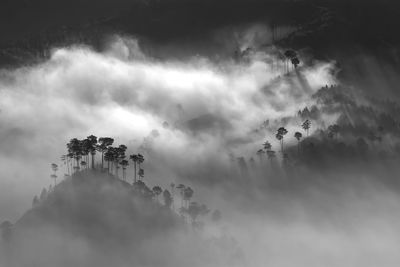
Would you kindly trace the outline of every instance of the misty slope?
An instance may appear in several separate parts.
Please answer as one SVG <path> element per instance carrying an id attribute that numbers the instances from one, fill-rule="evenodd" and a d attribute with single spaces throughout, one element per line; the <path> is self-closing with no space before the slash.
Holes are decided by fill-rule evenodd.
<path id="1" fill-rule="evenodd" d="M 143 196 L 130 185 L 111 176 L 97 171 L 84 171 L 70 177 L 56 186 L 54 191 L 50 192 L 45 200 L 41 201 L 37 206 L 25 213 L 16 224 L 14 233 L 18 236 L 19 232 L 44 227 L 54 227 L 63 232 L 82 237 L 97 244 L 110 245 L 114 242 L 120 244 L 128 244 L 137 243 L 150 236 L 178 227 L 181 223 L 179 217 L 163 206 Z"/>
<path id="2" fill-rule="evenodd" d="M 190 229 L 178 215 L 131 185 L 105 173 L 86 170 L 66 179 L 30 210 L 23 215 L 11 229 L 11 237 L 5 242 L 0 242 L 0 266 L 30 266 L 52 267 L 89 266 L 103 267 L 116 266 L 163 266 L 238 266 L 241 262 L 243 255 L 236 243 L 232 243 L 232 238 L 226 235 L 204 238 L 201 233 Z"/>

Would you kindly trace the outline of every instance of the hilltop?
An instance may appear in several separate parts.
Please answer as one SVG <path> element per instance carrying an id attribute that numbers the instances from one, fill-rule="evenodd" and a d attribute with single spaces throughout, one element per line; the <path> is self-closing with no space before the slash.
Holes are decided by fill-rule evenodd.
<path id="1" fill-rule="evenodd" d="M 65 260 L 69 262 L 66 266 L 87 266 L 88 263 L 103 266 L 108 260 L 113 263 L 133 257 L 137 260 L 141 258 L 136 250 L 149 240 L 157 239 L 168 236 L 176 231 L 185 229 L 184 220 L 179 215 L 163 204 L 144 194 L 142 189 L 120 180 L 110 174 L 96 170 L 82 170 L 67 178 L 41 197 L 14 225 L 1 225 L 12 229 L 4 243 L 11 250 L 6 254 L 21 266 L 51 266 L 60 265 Z M 85 258 L 90 257 L 90 262 Z M 3 230 L 3 235 L 7 232 Z"/>
<path id="2" fill-rule="evenodd" d="M 167 207 L 144 195 L 128 183 L 120 180 L 109 174 L 94 170 L 84 170 L 73 175 L 54 187 L 53 191 L 49 192 L 47 196 L 21 217 L 15 225 L 15 230 L 34 228 L 49 224 L 62 230 L 105 244 L 113 242 L 136 242 L 152 234 L 175 228 L 182 224 L 180 218 Z"/>

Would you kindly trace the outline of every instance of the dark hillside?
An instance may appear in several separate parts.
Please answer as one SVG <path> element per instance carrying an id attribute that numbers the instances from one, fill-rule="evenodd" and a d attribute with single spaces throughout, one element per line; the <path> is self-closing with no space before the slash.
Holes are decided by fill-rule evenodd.
<path id="1" fill-rule="evenodd" d="M 27 232 L 46 231 L 46 229 L 55 229 L 61 233 L 82 238 L 91 244 L 105 248 L 110 248 L 116 245 L 130 247 L 134 244 L 139 245 L 141 241 L 163 233 L 166 233 L 183 225 L 181 219 L 168 208 L 142 195 L 139 191 L 129 184 L 117 179 L 111 175 L 95 171 L 86 170 L 75 174 L 57 185 L 53 191 L 47 194 L 47 198 L 25 214 L 15 225 L 13 232 L 13 238 L 17 243 Z"/>

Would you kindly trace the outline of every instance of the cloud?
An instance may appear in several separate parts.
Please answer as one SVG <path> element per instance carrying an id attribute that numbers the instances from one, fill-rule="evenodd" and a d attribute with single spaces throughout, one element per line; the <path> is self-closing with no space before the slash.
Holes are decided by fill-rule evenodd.
<path id="1" fill-rule="evenodd" d="M 370 178 L 391 176 L 396 171 L 396 166 L 373 164 L 366 170 L 359 166 L 341 166 L 340 170 L 312 171 L 300 168 L 292 175 L 295 179 L 288 185 L 286 171 L 266 162 L 256 163 L 259 168 L 247 168 L 247 173 L 240 172 L 236 163 L 238 157 L 254 157 L 261 144 L 283 123 L 292 132 L 298 128 L 298 122 L 291 116 L 314 101 L 309 97 L 321 87 L 336 82 L 334 63 L 308 60 L 312 65 L 304 65 L 287 76 L 282 73 L 283 63 L 275 58 L 278 53 L 260 49 L 241 61 L 196 57 L 184 60 L 170 59 L 160 60 L 152 58 L 142 51 L 137 40 L 119 36 L 112 36 L 105 51 L 97 52 L 88 47 L 76 46 L 54 49 L 49 60 L 36 65 L 0 71 L 0 194 L 1 220 L 18 218 L 41 188 L 50 184 L 50 162 L 56 162 L 65 151 L 65 143 L 72 137 L 83 138 L 91 134 L 114 137 L 116 144 L 126 143 L 130 154 L 139 150 L 145 154 L 145 181 L 151 185 L 159 184 L 166 189 L 171 181 L 194 185 L 196 200 L 222 210 L 225 226 L 221 228 L 210 224 L 203 233 L 222 246 L 234 236 L 238 243 L 237 254 L 242 250 L 247 266 L 263 266 L 268 263 L 275 266 L 312 265 L 337 266 L 349 265 L 356 266 L 394 266 L 398 259 L 394 250 L 398 246 L 397 229 L 391 222 L 397 221 L 398 195 L 381 184 L 371 182 Z M 183 250 L 190 259 L 205 259 L 195 257 L 199 251 L 185 243 L 186 237 L 177 236 L 178 245 L 170 247 L 167 251 L 174 255 Z M 155 248 L 159 253 L 154 260 L 162 259 L 166 251 L 160 249 L 158 239 L 148 241 L 139 249 Z M 86 257 L 86 244 L 79 239 L 70 241 L 85 250 L 79 256 Z M 255 132 L 266 119 L 271 122 L 264 132 Z M 366 261 L 365 254 L 371 255 L 372 261 Z M 274 149 L 279 145 L 271 139 Z M 272 69 L 271 61 L 277 62 Z"/>
<path id="2" fill-rule="evenodd" d="M 210 162 L 223 162 L 229 153 L 250 153 L 253 147 L 247 145 L 255 140 L 247 134 L 265 119 L 279 119 L 293 114 L 309 100 L 310 95 L 323 85 L 332 83 L 336 80 L 331 74 L 333 65 L 321 62 L 309 67 L 304 67 L 296 74 L 286 77 L 275 67 L 274 71 L 264 58 L 274 56 L 261 51 L 246 63 L 239 63 L 229 59 L 216 62 L 209 58 L 194 58 L 185 61 L 171 60 L 157 60 L 145 55 L 141 50 L 137 40 L 119 36 L 109 38 L 108 49 L 98 53 L 88 47 L 76 46 L 54 49 L 50 59 L 40 64 L 13 69 L 0 70 L 1 144 L 1 157 L 14 159 L 18 164 L 33 158 L 41 161 L 36 167 L 42 177 L 35 177 L 36 183 L 33 188 L 38 192 L 38 188 L 49 182 L 42 178 L 48 176 L 48 163 L 58 160 L 64 149 L 64 144 L 72 137 L 82 138 L 92 133 L 101 136 L 111 136 L 121 143 L 127 143 L 132 151 L 137 149 L 152 130 L 157 129 L 161 135 L 156 138 L 146 138 L 160 162 L 152 163 L 152 154 L 147 163 L 150 170 L 157 164 L 171 170 L 172 175 L 177 172 L 183 175 L 193 173 L 190 166 L 199 162 L 205 163 L 202 168 L 207 169 Z M 30 170 L 25 169 L 7 170 L 2 181 L 8 180 L 9 175 L 27 176 Z M 308 89 L 304 89 L 299 79 L 308 84 Z M 166 129 L 162 125 L 165 121 L 171 126 Z M 13 181 L 16 185 L 22 182 Z M 234 142 L 241 139 L 246 141 Z"/>

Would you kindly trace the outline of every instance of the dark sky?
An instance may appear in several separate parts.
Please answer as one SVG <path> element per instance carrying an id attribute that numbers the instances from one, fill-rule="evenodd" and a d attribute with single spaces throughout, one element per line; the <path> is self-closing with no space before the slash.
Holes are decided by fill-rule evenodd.
<path id="1" fill-rule="evenodd" d="M 151 0 L 104 0 L 100 1 L 90 0 L 79 1 L 75 0 L 52 0 L 5 0 L 0 9 L 0 39 L 3 43 L 16 38 L 22 38 L 28 35 L 34 35 L 43 30 L 58 29 L 63 26 L 79 28 L 88 23 L 104 18 L 113 18 L 112 23 L 114 27 L 121 28 L 132 33 L 137 33 L 155 38 L 170 38 L 188 35 L 231 24 L 248 23 L 263 20 L 283 22 L 303 22 L 314 16 L 321 7 L 326 6 L 333 10 L 340 20 L 348 22 L 354 26 L 354 35 L 360 39 L 368 39 L 368 33 L 379 34 L 387 38 L 395 38 L 394 33 L 397 26 L 397 19 L 399 14 L 397 1 L 379 1 L 375 0 L 363 1 L 297 0 L 278 1 L 274 0 L 221 0 L 217 1 L 205 0 L 171 0 L 167 1 Z"/>

